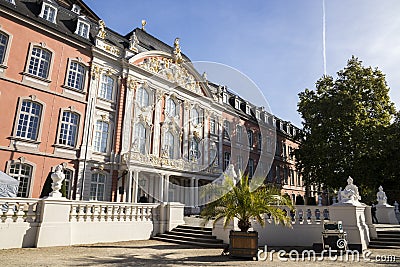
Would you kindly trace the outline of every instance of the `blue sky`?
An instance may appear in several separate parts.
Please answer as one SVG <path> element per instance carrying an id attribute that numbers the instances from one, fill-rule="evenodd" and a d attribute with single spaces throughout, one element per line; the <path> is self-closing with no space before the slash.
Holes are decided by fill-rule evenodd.
<path id="1" fill-rule="evenodd" d="M 86 4 L 103 19 L 108 27 L 122 34 L 126 34 L 136 27 L 140 27 L 142 18 L 147 20 L 146 31 L 164 42 L 172 45 L 175 37 L 180 37 L 181 50 L 193 61 L 210 61 L 225 64 L 240 71 L 249 77 L 262 91 L 275 115 L 300 127 L 301 119 L 297 111 L 298 93 L 307 88 L 314 88 L 315 83 L 323 74 L 322 29 L 323 31 L 322 0 L 275 0 L 219 1 L 215 0 L 189 1 L 170 1 L 86 0 Z M 391 89 L 390 95 L 393 102 L 400 108 L 400 0 L 325 0 L 326 18 L 326 56 L 327 74 L 335 76 L 336 72 L 344 68 L 348 60 L 354 54 L 368 66 L 377 67 L 385 73 L 388 84 Z"/>

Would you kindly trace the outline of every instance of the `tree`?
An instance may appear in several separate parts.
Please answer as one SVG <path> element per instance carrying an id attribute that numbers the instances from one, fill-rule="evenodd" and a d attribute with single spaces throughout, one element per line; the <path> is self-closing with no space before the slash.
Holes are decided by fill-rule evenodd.
<path id="1" fill-rule="evenodd" d="M 284 225 L 290 226 L 290 217 L 280 208 L 273 205 L 284 205 L 293 208 L 290 199 L 281 196 L 279 189 L 270 187 L 263 185 L 251 192 L 248 179 L 248 176 L 243 176 L 238 184 L 235 186 L 232 178 L 228 177 L 225 180 L 225 185 L 231 189 L 221 197 L 205 206 L 201 213 L 205 220 L 204 224 L 208 221 L 214 219 L 214 224 L 221 219 L 224 219 L 224 228 L 236 217 L 238 220 L 238 226 L 242 232 L 246 232 L 251 226 L 251 219 L 257 220 L 261 226 L 264 226 L 265 222 L 264 214 L 270 214 L 275 223 L 280 223 Z"/>
<path id="2" fill-rule="evenodd" d="M 299 136 L 301 143 L 295 154 L 297 161 L 297 167 L 305 180 L 306 184 L 320 184 L 332 189 L 337 189 L 345 184 L 348 176 L 354 177 L 364 195 L 377 189 L 378 183 L 385 179 L 383 157 L 385 149 L 384 133 L 391 124 L 395 111 L 394 104 L 390 101 L 388 87 L 383 73 L 376 68 L 364 67 L 361 61 L 353 56 L 348 62 L 346 67 L 338 72 L 336 80 L 330 76 L 324 76 L 317 81 L 315 90 L 306 89 L 299 94 L 298 110 L 303 119 L 303 130 Z"/>

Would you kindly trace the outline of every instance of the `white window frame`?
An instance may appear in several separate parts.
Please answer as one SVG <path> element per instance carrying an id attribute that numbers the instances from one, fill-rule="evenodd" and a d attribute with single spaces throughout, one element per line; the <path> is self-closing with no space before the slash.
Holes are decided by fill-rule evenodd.
<path id="1" fill-rule="evenodd" d="M 224 120 L 223 124 L 224 128 L 224 132 L 223 137 L 226 139 L 230 139 L 230 134 L 231 134 L 230 132 L 231 128 L 230 130 L 231 125 L 229 121 L 228 120 Z"/>
<path id="2" fill-rule="evenodd" d="M 0 67 L 8 65 L 7 64 L 8 59 L 10 44 L 11 44 L 12 36 L 7 32 L 5 32 L 2 28 L 0 31 L 0 34 L 4 35 L 6 39 L 5 43 L 1 45 L 0 43 L 0 46 L 3 47 L 3 52 L 0 59 Z"/>
<path id="3" fill-rule="evenodd" d="M 77 147 L 78 143 L 78 138 L 80 122 L 81 115 L 77 112 L 71 110 L 65 109 L 61 109 L 60 114 L 60 118 L 58 135 L 57 144 L 64 146 L 73 147 L 73 148 Z M 64 113 L 69 113 L 78 117 L 76 119 L 76 123 L 75 125 L 72 121 L 71 123 L 71 118 L 70 116 L 69 121 L 64 121 Z M 66 140 L 62 139 L 62 135 L 66 136 Z M 74 134 L 73 140 L 70 138 L 72 133 L 73 136 Z M 69 142 L 70 140 L 74 142 Z M 66 130 L 66 134 L 64 134 L 65 132 Z"/>
<path id="4" fill-rule="evenodd" d="M 148 90 L 142 86 L 140 86 L 136 91 L 136 101 L 140 108 L 141 107 L 145 107 L 149 106 L 150 102 L 150 94 Z"/>
<path id="5" fill-rule="evenodd" d="M 138 152 L 142 154 L 145 154 L 147 150 L 147 129 L 143 123 L 137 123 L 135 126 L 135 138 L 136 136 L 135 142 L 137 141 L 138 150 L 139 150 Z"/>
<path id="6" fill-rule="evenodd" d="M 242 138 L 243 132 L 242 126 L 238 125 L 236 127 L 236 140 L 239 144 L 240 143 L 242 142 Z"/>
<path id="7" fill-rule="evenodd" d="M 29 54 L 28 61 L 26 65 L 26 74 L 31 75 L 37 78 L 45 80 L 49 80 L 50 75 L 52 68 L 53 56 L 53 52 L 50 50 L 39 45 L 32 45 Z M 44 52 L 48 53 L 49 55 L 49 59 L 43 58 Z M 40 56 L 34 55 L 34 51 L 39 51 L 40 49 Z M 41 67 L 44 63 L 47 65 L 46 68 Z M 45 71 L 41 71 L 41 69 L 45 69 Z"/>
<path id="8" fill-rule="evenodd" d="M 107 174 L 106 174 L 102 172 L 94 172 L 96 173 L 92 173 L 91 177 L 90 188 L 89 196 L 89 200 L 94 201 L 104 201 L 105 197 L 106 184 L 107 180 Z M 102 194 L 100 194 L 99 189 L 103 190 L 102 191 Z M 102 182 L 100 179 L 101 177 L 103 180 Z"/>
<path id="9" fill-rule="evenodd" d="M 105 100 L 112 101 L 113 101 L 114 97 L 115 80 L 112 76 L 105 73 L 104 72 L 101 76 L 99 89 L 98 90 L 98 97 Z"/>
<path id="10" fill-rule="evenodd" d="M 109 122 L 101 120 L 97 120 L 95 125 L 94 126 L 94 130 L 93 147 L 94 151 L 100 153 L 107 153 L 109 149 L 108 147 L 110 134 L 111 126 Z M 107 126 L 106 132 L 104 129 L 104 125 L 108 125 Z M 101 125 L 100 129 L 98 128 L 100 123 L 101 123 Z M 106 144 L 105 145 L 105 146 L 102 145 Z"/>
<path id="11" fill-rule="evenodd" d="M 189 160 L 192 161 L 196 161 L 200 159 L 201 155 L 200 156 L 199 142 L 194 138 L 193 137 L 190 141 L 189 150 Z"/>
<path id="12" fill-rule="evenodd" d="M 175 117 L 177 114 L 177 105 L 175 101 L 171 98 L 167 98 L 166 100 L 165 109 L 165 114 L 169 117 Z"/>
<path id="13" fill-rule="evenodd" d="M 84 92 L 85 90 L 87 71 L 87 66 L 84 64 L 75 60 L 70 60 L 68 64 L 67 74 L 65 80 L 65 86 L 70 89 L 76 90 L 80 92 Z M 80 83 L 77 83 L 77 79 L 78 80 L 81 79 Z M 78 68 L 73 68 L 74 65 L 78 66 L 76 67 Z M 77 69 L 81 67 L 81 70 Z"/>
<path id="14" fill-rule="evenodd" d="M 90 30 L 90 24 L 84 21 L 80 18 L 78 18 L 77 24 L 76 28 L 75 33 L 76 34 L 82 37 L 87 39 L 89 38 Z M 87 27 L 86 30 L 87 28 L 86 33 L 84 30 L 86 29 L 83 27 Z"/>
<path id="15" fill-rule="evenodd" d="M 34 163 L 26 161 L 24 157 L 20 157 L 19 159 L 7 161 L 7 166 L 6 170 L 7 174 L 14 178 L 15 178 L 20 181 L 19 187 L 18 190 L 18 196 L 25 197 L 31 197 L 32 193 L 32 187 L 34 179 L 35 172 L 36 170 L 36 166 Z M 12 172 L 11 174 L 11 169 L 12 165 L 17 165 L 15 164 L 25 165 L 31 168 L 30 171 L 30 176 L 22 175 L 25 177 L 20 178 L 21 174 L 21 169 L 18 170 L 18 173 L 13 174 Z M 23 188 L 24 182 L 28 185 L 26 185 L 26 190 L 22 190 Z M 21 179 L 28 179 L 26 182 Z"/>
<path id="16" fill-rule="evenodd" d="M 196 108 L 192 108 L 190 114 L 190 119 L 192 124 L 195 125 L 199 125 L 200 123 L 200 113 Z"/>
<path id="17" fill-rule="evenodd" d="M 38 16 L 52 23 L 56 23 L 57 16 L 58 10 L 58 9 L 55 5 L 45 2 L 43 2 L 41 12 Z M 49 17 L 50 15 L 48 12 L 50 10 L 54 11 L 54 16 L 52 19 Z M 45 14 L 47 11 L 47 15 L 45 15 Z"/>
<path id="18" fill-rule="evenodd" d="M 214 118 L 210 118 L 210 133 L 215 135 L 216 133 L 217 135 L 217 124 L 215 119 Z"/>
<path id="19" fill-rule="evenodd" d="M 224 168 L 225 170 L 228 166 L 230 162 L 231 154 L 228 152 L 224 152 Z"/>
<path id="20" fill-rule="evenodd" d="M 252 148 L 254 144 L 254 138 L 253 134 L 254 135 L 253 131 L 249 129 L 248 131 L 247 129 L 247 133 L 248 139 L 249 147 Z"/>
<path id="21" fill-rule="evenodd" d="M 64 178 L 65 183 L 66 193 L 66 197 L 67 199 L 71 199 L 72 185 L 74 175 L 74 171 L 72 169 L 66 168 L 63 171 L 65 175 L 65 180 Z M 67 174 L 68 173 L 70 174 Z"/>
<path id="22" fill-rule="evenodd" d="M 168 131 L 164 133 L 164 140 L 163 145 L 165 150 L 166 148 L 168 151 L 168 157 L 171 159 L 175 159 L 175 153 L 176 141 L 177 141 L 174 134 L 172 132 Z"/>
<path id="23" fill-rule="evenodd" d="M 37 101 L 27 98 L 21 98 L 18 106 L 18 110 L 16 119 L 17 119 L 15 128 L 15 132 L 14 136 L 18 138 L 20 138 L 28 140 L 36 141 L 40 140 L 41 130 L 44 108 L 43 104 Z M 24 102 L 29 102 L 32 104 L 39 105 L 40 109 L 39 114 L 33 114 L 30 112 L 23 111 L 24 106 Z M 37 128 L 35 129 L 34 138 L 32 138 L 32 134 L 31 132 L 31 137 L 28 137 L 29 130 L 29 126 L 34 118 L 37 118 Z M 23 117 L 24 119 L 22 120 L 27 122 L 25 126 L 25 131 L 24 131 L 20 128 L 24 128 L 24 124 L 20 124 L 20 122 Z M 26 115 L 28 116 L 28 121 L 24 118 Z M 32 111 L 32 106 L 28 110 Z"/>

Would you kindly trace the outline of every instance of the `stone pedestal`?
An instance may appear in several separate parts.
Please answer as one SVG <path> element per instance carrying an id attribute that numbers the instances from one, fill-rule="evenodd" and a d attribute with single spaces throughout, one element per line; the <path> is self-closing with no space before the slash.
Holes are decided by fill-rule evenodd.
<path id="1" fill-rule="evenodd" d="M 369 229 L 366 223 L 365 216 L 365 212 L 366 206 L 364 205 L 355 206 L 351 205 L 332 205 L 329 210 L 330 214 L 330 220 L 335 221 L 342 221 L 343 225 L 343 229 L 347 234 L 347 238 L 349 249 L 356 249 L 360 251 L 367 249 L 370 240 Z"/>
<path id="2" fill-rule="evenodd" d="M 40 204 L 41 208 L 40 214 L 41 214 L 36 241 L 36 246 L 39 247 L 62 246 L 67 246 L 71 245 L 71 225 L 69 221 L 70 209 L 70 201 L 66 200 L 58 200 L 49 198 L 41 200 Z"/>
<path id="3" fill-rule="evenodd" d="M 377 207 L 376 215 L 379 223 L 390 224 L 399 224 L 395 214 L 395 208 L 396 207 L 385 204 L 387 205 L 379 205 L 380 204 L 376 205 L 376 209 Z"/>

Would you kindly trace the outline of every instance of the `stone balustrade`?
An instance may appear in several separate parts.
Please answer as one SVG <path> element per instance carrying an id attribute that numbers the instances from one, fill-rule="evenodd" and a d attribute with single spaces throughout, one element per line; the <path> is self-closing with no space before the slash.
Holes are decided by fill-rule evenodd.
<path id="1" fill-rule="evenodd" d="M 40 214 L 37 210 L 40 210 L 39 205 L 39 199 L 21 198 L 0 198 L 0 224 L 4 223 L 16 223 L 27 222 L 29 223 L 36 222 Z"/>

